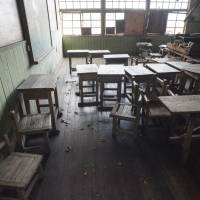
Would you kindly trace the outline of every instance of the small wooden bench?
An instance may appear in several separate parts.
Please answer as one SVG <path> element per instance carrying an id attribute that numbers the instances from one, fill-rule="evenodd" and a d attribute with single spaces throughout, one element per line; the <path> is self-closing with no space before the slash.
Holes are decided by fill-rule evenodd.
<path id="1" fill-rule="evenodd" d="M 41 164 L 42 160 L 42 156 L 40 155 L 30 154 L 24 153 L 10 152 L 9 147 L 9 141 L 7 136 L 3 136 L 6 138 L 0 142 L 0 152 L 5 152 L 5 149 L 9 155 L 3 159 L 0 163 L 0 199 L 14 200 L 15 199 L 24 200 L 28 200 L 28 197 L 36 182 L 39 178 L 42 178 L 42 172 L 43 172 Z M 14 192 L 12 196 L 9 194 L 13 192 L 9 192 L 6 190 L 12 191 Z M 18 197 L 13 197 L 13 195 L 15 195 Z"/>

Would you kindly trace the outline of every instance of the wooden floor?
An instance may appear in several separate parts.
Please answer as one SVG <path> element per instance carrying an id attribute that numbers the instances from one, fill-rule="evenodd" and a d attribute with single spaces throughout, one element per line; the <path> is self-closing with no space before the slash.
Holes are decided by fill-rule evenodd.
<path id="1" fill-rule="evenodd" d="M 29 199 L 34 200 L 196 200 L 200 199 L 200 186 L 198 177 L 193 170 L 193 164 L 186 168 L 181 165 L 180 160 L 179 148 L 174 144 L 169 144 L 165 139 L 164 132 L 151 132 L 146 139 L 142 137 L 135 140 L 132 137 L 124 135 L 119 137 L 117 142 L 113 141 L 111 135 L 111 120 L 108 112 L 98 112 L 96 107 L 92 107 L 78 108 L 79 97 L 75 95 L 77 88 L 76 75 L 71 76 L 67 75 L 68 71 L 68 60 L 66 59 L 58 72 L 59 76 L 58 84 L 59 88 L 59 96 L 60 106 L 63 112 L 63 117 L 57 121 L 58 127 L 61 131 L 59 135 L 51 138 L 51 153 L 45 165 L 45 173 L 44 180 L 36 185 Z M 84 63 L 84 60 L 76 59 L 76 63 Z"/>

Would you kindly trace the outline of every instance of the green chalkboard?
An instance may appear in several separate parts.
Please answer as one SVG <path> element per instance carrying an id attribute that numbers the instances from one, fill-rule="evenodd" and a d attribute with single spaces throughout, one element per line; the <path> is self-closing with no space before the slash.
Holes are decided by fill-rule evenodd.
<path id="1" fill-rule="evenodd" d="M 21 20 L 22 22 L 25 39 L 27 40 L 29 55 L 33 63 L 37 63 L 51 51 L 52 47 L 52 41 L 50 28 L 49 17 L 47 1 L 45 0 L 20 0 L 21 3 L 18 4 L 18 7 L 21 14 Z"/>

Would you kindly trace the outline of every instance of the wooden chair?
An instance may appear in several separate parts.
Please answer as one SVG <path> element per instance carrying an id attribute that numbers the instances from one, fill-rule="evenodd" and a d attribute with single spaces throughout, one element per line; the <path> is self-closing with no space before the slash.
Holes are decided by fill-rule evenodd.
<path id="1" fill-rule="evenodd" d="M 23 103 L 20 97 L 18 97 L 16 105 L 14 109 L 10 111 L 10 115 L 11 119 L 13 122 L 17 135 L 18 146 L 22 147 L 22 149 L 26 152 L 43 153 L 43 154 L 51 152 L 50 151 L 49 141 L 48 134 L 51 129 L 52 129 L 51 122 L 51 114 L 49 113 L 29 114 L 24 114 Z"/>
<path id="2" fill-rule="evenodd" d="M 28 200 L 28 197 L 33 188 L 33 187 L 39 178 L 42 178 L 42 174 L 43 170 L 41 164 L 42 160 L 42 156 L 40 155 L 31 154 L 23 153 L 11 152 L 11 150 L 9 140 L 7 135 L 4 135 L 3 139 L 1 140 L 0 141 L 0 151 L 2 159 L 0 162 L 0 199 L 13 200 Z"/>
<path id="3" fill-rule="evenodd" d="M 149 127 L 149 123 L 151 119 L 154 123 L 158 121 L 160 126 L 163 119 L 167 119 L 171 117 L 171 114 L 163 105 L 157 98 L 159 96 L 169 95 L 173 95 L 173 93 L 169 90 L 168 89 L 167 85 L 167 81 L 159 78 L 156 78 L 156 81 L 154 91 L 153 91 L 148 94 L 147 92 L 146 94 L 144 93 L 142 94 L 143 98 L 143 115 L 142 119 L 144 127 L 144 131 L 145 130 Z M 166 122 L 166 120 L 164 123 L 165 126 Z"/>
<path id="4" fill-rule="evenodd" d="M 136 132 L 135 136 L 136 135 L 138 135 L 138 128 L 139 124 L 141 107 L 142 101 L 142 96 L 141 96 L 138 98 L 137 105 L 130 104 L 124 103 L 117 103 L 113 108 L 110 115 L 112 118 L 113 116 L 112 133 L 113 139 L 116 139 L 117 134 L 122 133 L 132 134 L 132 136 L 135 130 Z M 120 126 L 120 122 L 121 120 L 133 122 L 131 123 L 134 124 L 134 128 L 132 129 L 127 129 L 123 128 Z"/>

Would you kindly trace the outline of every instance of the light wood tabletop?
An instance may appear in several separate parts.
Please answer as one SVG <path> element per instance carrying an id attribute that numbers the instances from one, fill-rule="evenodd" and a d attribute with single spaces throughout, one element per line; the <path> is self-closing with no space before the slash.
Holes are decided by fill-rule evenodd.
<path id="1" fill-rule="evenodd" d="M 162 96 L 158 97 L 159 99 L 172 114 L 187 114 L 196 113 L 200 113 L 200 95 L 184 95 L 182 96 Z"/>
<path id="2" fill-rule="evenodd" d="M 38 75 L 30 75 L 17 89 L 19 92 L 27 90 L 29 91 L 32 90 L 54 90 L 56 85 L 56 77 L 52 75 L 45 75 L 47 74 L 41 75 L 42 74 Z"/>
<path id="3" fill-rule="evenodd" d="M 122 76 L 126 74 L 125 73 L 123 65 L 100 65 L 98 71 L 98 76 L 103 76 L 110 75 L 108 76 L 113 75 L 118 75 Z"/>
<path id="4" fill-rule="evenodd" d="M 95 64 L 80 64 L 82 65 L 78 65 L 76 66 L 77 70 L 77 74 L 79 75 L 80 74 L 92 73 L 96 73 L 97 75 L 98 70 L 98 66 Z"/>
<path id="5" fill-rule="evenodd" d="M 129 54 L 110 54 L 102 56 L 105 58 L 103 59 L 119 59 L 128 58 L 126 59 L 130 58 Z"/>
<path id="6" fill-rule="evenodd" d="M 155 73 L 148 69 L 144 67 L 143 67 L 142 63 L 141 65 L 133 66 L 127 66 L 123 67 L 125 68 L 125 73 L 129 75 L 130 76 L 141 76 L 150 75 L 154 75 Z"/>
<path id="7" fill-rule="evenodd" d="M 166 64 L 162 63 L 150 63 L 146 64 L 147 67 L 154 72 L 158 74 L 170 74 L 179 73 L 180 71 Z"/>

